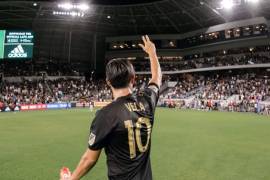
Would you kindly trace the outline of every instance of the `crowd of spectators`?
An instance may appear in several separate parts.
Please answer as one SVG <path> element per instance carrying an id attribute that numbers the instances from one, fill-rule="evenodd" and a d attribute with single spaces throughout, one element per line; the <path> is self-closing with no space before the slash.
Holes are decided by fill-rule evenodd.
<path id="1" fill-rule="evenodd" d="M 162 94 L 161 99 L 168 99 L 172 100 L 179 99 L 183 100 L 176 103 L 177 101 L 166 102 L 168 106 L 178 106 L 182 108 L 209 109 L 213 110 L 214 109 L 237 111 L 262 111 L 269 106 L 260 105 L 262 101 L 270 100 L 270 81 L 267 75 L 260 75 L 256 73 L 229 74 L 185 75 L 168 76 L 163 79 L 177 79 L 176 84 L 173 88 L 169 88 L 164 92 Z M 112 97 L 110 89 L 103 80 L 90 80 L 88 81 L 80 79 L 59 79 L 55 80 L 43 80 L 33 81 L 25 80 L 22 82 L 3 82 L 0 94 L 0 105 L 11 106 L 25 104 L 32 104 L 64 102 L 79 102 L 102 101 L 111 101 Z M 139 76 L 136 81 L 135 92 L 146 86 L 149 77 Z M 188 98 L 193 97 L 191 102 L 183 101 Z"/>
<path id="2" fill-rule="evenodd" d="M 79 71 L 75 68 L 73 67 L 77 67 L 73 64 L 65 63 L 58 63 L 51 61 L 44 63 L 40 64 L 35 62 L 31 60 L 26 60 L 24 61 L 0 61 L 0 72 L 4 73 L 5 78 L 6 77 L 23 76 L 39 76 L 43 73 L 45 73 L 50 76 L 76 76 L 80 75 Z"/>
<path id="3" fill-rule="evenodd" d="M 178 106 L 186 108 L 204 109 L 208 109 L 212 110 L 214 109 L 234 111 L 262 112 L 267 109 L 267 113 L 270 108 L 269 106 L 262 105 L 262 101 L 270 100 L 270 78 L 266 75 L 261 75 L 250 73 L 247 74 L 229 75 L 218 75 L 199 76 L 191 77 L 179 80 L 176 86 L 168 91 L 164 97 L 166 99 L 181 99 L 183 100 L 178 102 Z M 167 105 L 173 106 L 177 105 L 176 101 L 172 101 L 173 105 L 166 101 Z M 182 99 L 189 99 L 187 98 L 192 97 L 191 101 L 187 103 Z"/>
<path id="4" fill-rule="evenodd" d="M 80 80 L 72 79 L 64 80 L 66 79 L 59 79 L 57 80 L 48 80 L 30 81 L 24 80 L 23 82 L 15 83 L 17 82 L 11 83 L 5 82 L 0 93 L 0 100 L 8 105 L 11 104 L 28 104 L 51 103 L 60 102 L 83 101 L 90 101 L 94 100 L 99 101 L 103 101 L 111 99 L 111 94 L 109 89 L 103 81 L 94 81 L 96 82 Z"/>
<path id="5" fill-rule="evenodd" d="M 109 87 L 104 80 L 98 80 L 70 79 L 59 79 L 55 80 L 24 80 L 21 82 L 10 82 L 4 81 L 1 86 L 0 97 L 0 102 L 5 104 L 5 106 L 25 104 L 37 104 L 67 102 L 75 102 L 106 101 L 112 101 L 112 96 L 111 91 Z M 149 78 L 140 75 L 137 79 L 134 89 L 136 93 L 140 88 L 145 86 Z"/>
<path id="6" fill-rule="evenodd" d="M 163 71 L 175 71 L 205 68 L 228 66 L 261 64 L 270 63 L 270 46 L 260 46 L 262 47 L 249 48 L 225 50 L 223 51 L 211 52 L 203 54 L 195 54 L 183 57 L 160 57 L 160 61 L 161 67 Z M 79 63 L 78 64 L 72 63 L 65 63 L 55 60 L 45 60 L 41 62 L 33 60 L 26 61 L 0 61 L 0 72 L 3 72 L 5 77 L 14 76 L 35 76 L 40 75 L 45 72 L 48 76 L 72 76 L 85 75 L 80 73 L 83 65 L 84 69 L 86 65 Z M 150 71 L 149 59 L 139 58 L 131 60 L 137 72 L 144 71 Z"/>
<path id="7" fill-rule="evenodd" d="M 226 106 L 227 110 L 251 111 L 269 107 L 260 106 L 260 102 L 266 101 L 270 101 L 270 82 L 269 73 L 262 74 L 260 71 L 253 72 L 247 70 L 246 73 L 231 74 L 213 73 L 209 72 L 203 73 L 179 75 L 172 75 L 164 76 L 164 81 L 175 81 L 176 85 L 172 88 L 167 89 L 162 95 L 162 99 L 187 99 L 193 95 L 194 99 L 188 103 L 185 101 L 180 103 L 180 107 L 190 107 L 204 109 L 217 109 Z M 32 104 L 79 101 L 108 101 L 112 99 L 111 91 L 104 80 L 63 79 L 51 80 L 44 78 L 41 80 L 24 80 L 20 82 L 8 82 L 3 81 L 0 85 L 0 106 L 6 106 L 24 104 Z M 166 61 L 161 59 L 162 71 L 170 71 L 199 68 L 238 65 L 255 64 L 270 63 L 270 50 L 264 49 L 241 51 L 238 54 L 234 52 L 220 54 L 215 56 L 208 55 L 204 57 L 194 56 L 189 58 Z M 51 62 L 44 66 L 34 65 L 29 62 L 19 63 L 21 62 L 0 62 L 0 71 L 3 72 L 5 77 L 14 76 L 40 76 L 43 70 L 48 76 L 62 76 L 66 75 L 71 76 L 76 76 L 81 75 L 68 65 L 57 66 Z M 149 76 L 138 76 L 136 83 L 135 92 L 144 87 L 149 79 Z M 138 69 L 146 71 L 150 70 L 148 59 L 147 63 L 143 61 L 134 64 Z"/>
<path id="8" fill-rule="evenodd" d="M 165 60 L 161 57 L 161 66 L 163 71 L 176 71 L 192 69 L 204 68 L 217 67 L 225 66 L 244 65 L 261 64 L 270 63 L 270 51 L 268 50 L 261 51 L 257 52 L 253 52 L 251 48 L 251 52 L 240 53 L 236 54 L 229 54 L 225 51 L 221 54 L 213 54 L 213 56 L 210 55 L 201 57 L 196 55 L 195 57 L 189 58 L 184 58 L 182 59 L 176 58 L 172 60 Z M 139 61 L 134 61 L 134 64 L 136 71 L 149 71 L 150 69 L 149 63 L 146 60 L 142 61 L 137 60 Z M 140 68 L 144 66 L 144 69 Z"/>
<path id="9" fill-rule="evenodd" d="M 201 99 L 226 100 L 233 95 L 236 94 L 240 96 L 240 99 L 245 99 L 246 97 L 250 97 L 258 99 L 263 101 L 270 96 L 270 81 L 268 76 L 258 76 L 255 74 L 222 75 L 217 74 L 215 74 L 208 76 L 198 76 L 192 77 L 188 79 L 181 79 L 174 88 L 172 92 L 167 94 L 172 98 L 183 98 L 192 93 L 197 97 Z"/>

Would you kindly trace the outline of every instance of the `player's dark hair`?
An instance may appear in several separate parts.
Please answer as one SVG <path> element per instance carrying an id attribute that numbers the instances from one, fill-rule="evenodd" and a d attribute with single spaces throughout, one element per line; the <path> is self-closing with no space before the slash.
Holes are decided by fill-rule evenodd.
<path id="1" fill-rule="evenodd" d="M 129 61 L 125 60 L 112 60 L 107 64 L 106 69 L 106 79 L 112 86 L 112 87 L 117 89 L 124 88 L 128 87 L 129 84 L 133 77 L 134 79 L 135 75 L 135 72 L 133 66 Z"/>

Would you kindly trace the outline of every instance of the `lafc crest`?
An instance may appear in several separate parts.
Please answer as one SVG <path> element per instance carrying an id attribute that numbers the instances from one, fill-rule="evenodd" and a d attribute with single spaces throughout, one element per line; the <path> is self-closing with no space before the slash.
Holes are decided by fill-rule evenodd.
<path id="1" fill-rule="evenodd" d="M 91 146 L 93 145 L 95 141 L 96 135 L 92 133 L 90 133 L 88 144 Z"/>

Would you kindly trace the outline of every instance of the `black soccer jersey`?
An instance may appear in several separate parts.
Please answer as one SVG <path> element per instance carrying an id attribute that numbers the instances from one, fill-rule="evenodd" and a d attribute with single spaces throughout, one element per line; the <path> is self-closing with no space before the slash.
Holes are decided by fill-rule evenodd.
<path id="1" fill-rule="evenodd" d="M 154 121 L 154 114 L 158 99 L 158 86 L 154 84 L 149 84 L 148 87 L 136 95 L 130 95 L 118 98 L 110 104 L 97 112 L 94 121 L 93 121 L 90 129 L 89 148 L 93 150 L 98 150 L 104 148 L 107 158 L 108 174 L 109 180 L 152 180 L 152 176 L 150 160 L 151 134 Z"/>

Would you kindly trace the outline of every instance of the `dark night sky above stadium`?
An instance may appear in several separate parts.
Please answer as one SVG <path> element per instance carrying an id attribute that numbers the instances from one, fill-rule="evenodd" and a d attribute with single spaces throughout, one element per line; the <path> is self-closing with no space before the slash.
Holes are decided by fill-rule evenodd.
<path id="1" fill-rule="evenodd" d="M 107 5 L 125 5 L 134 4 L 149 3 L 157 1 L 162 1 L 160 0 L 88 0 L 88 2 L 90 2 L 94 4 Z M 49 0 L 52 1 L 56 1 L 54 0 Z M 76 2 L 76 0 L 73 1 Z M 43 0 L 45 1 L 47 0 Z"/>
<path id="2" fill-rule="evenodd" d="M 134 4 L 149 3 L 159 1 L 163 1 L 161 0 L 86 0 L 82 2 L 89 2 L 94 4 L 107 5 L 127 5 Z M 45 1 L 54 2 L 57 0 L 38 0 L 41 1 Z M 72 2 L 74 3 L 78 2 L 78 0 L 72 0 L 68 2 Z"/>
<path id="3" fill-rule="evenodd" d="M 93 0 L 92 2 L 96 4 L 111 5 L 122 5 L 133 4 L 148 3 L 157 1 L 159 0 L 146 0 L 148 1 L 144 0 Z"/>
<path id="4" fill-rule="evenodd" d="M 82 0 L 82 2 L 90 3 L 94 4 L 105 5 L 129 5 L 136 4 L 149 3 L 154 2 L 161 1 L 163 0 Z M 37 0 L 40 2 L 59 2 L 64 1 L 66 0 Z M 79 0 L 67 0 L 67 1 L 73 3 L 77 3 L 81 1 Z M 28 1 L 26 0 L 20 0 L 18 1 L 16 2 L 24 1 Z M 10 1 L 8 0 L 0 0 L 3 1 Z"/>

